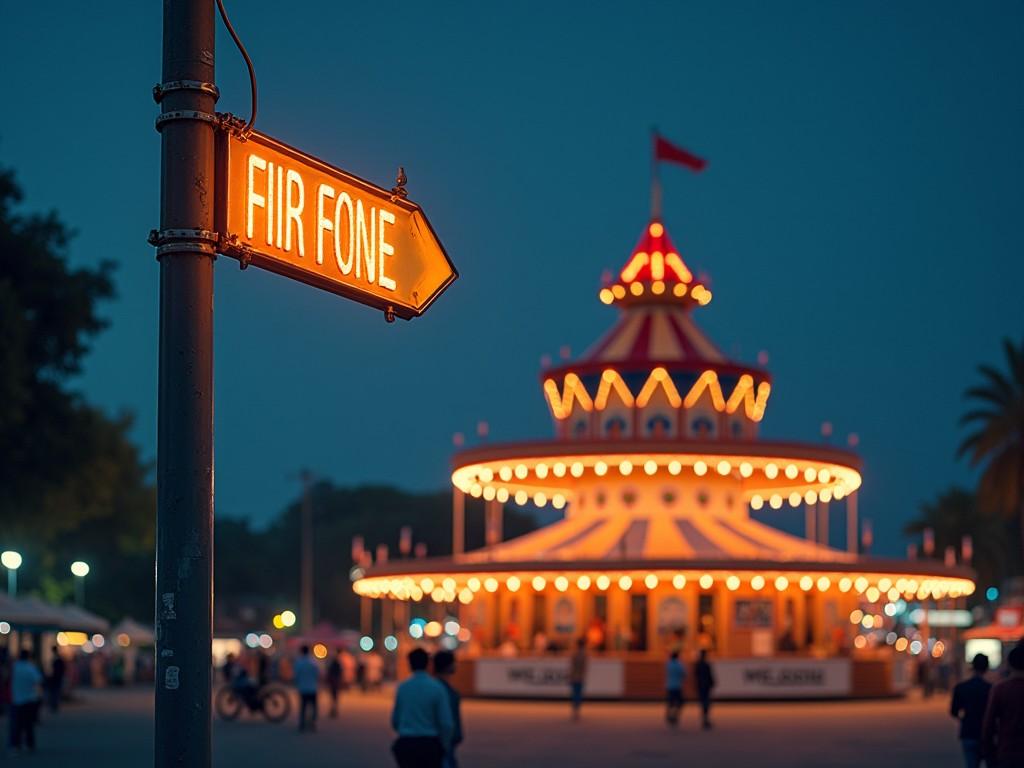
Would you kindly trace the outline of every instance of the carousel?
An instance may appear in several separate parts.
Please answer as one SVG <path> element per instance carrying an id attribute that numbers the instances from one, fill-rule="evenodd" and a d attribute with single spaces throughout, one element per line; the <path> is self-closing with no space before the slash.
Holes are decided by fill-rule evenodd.
<path id="1" fill-rule="evenodd" d="M 975 590 L 971 570 L 954 564 L 870 558 L 859 551 L 855 497 L 861 482 L 860 459 L 851 451 L 829 445 L 759 440 L 758 433 L 773 386 L 766 369 L 730 359 L 699 329 L 694 317 L 713 301 L 708 285 L 693 276 L 658 217 L 650 221 L 618 276 L 600 289 L 598 299 L 618 311 L 618 321 L 582 356 L 542 371 L 542 389 L 554 423 L 555 439 L 524 443 L 484 444 L 453 456 L 456 535 L 453 556 L 381 562 L 358 571 L 353 589 L 365 599 L 387 601 L 391 618 L 411 642 L 451 638 L 460 642 L 459 684 L 466 695 L 515 696 L 566 696 L 567 651 L 581 637 L 589 648 L 588 697 L 649 698 L 663 695 L 663 664 L 672 649 L 688 660 L 704 648 L 715 663 L 719 698 L 815 698 L 899 695 L 910 682 L 915 648 L 928 654 L 937 648 L 926 627 L 899 627 L 899 615 L 915 607 L 956 603 Z M 501 509 L 509 503 L 562 510 L 560 520 L 516 539 L 500 541 Z M 478 551 L 461 552 L 463 503 L 466 495 L 485 502 L 488 545 Z M 796 536 L 771 525 L 773 513 L 786 506 L 805 508 L 806 536 Z M 846 515 L 846 547 L 829 546 L 830 513 Z"/>

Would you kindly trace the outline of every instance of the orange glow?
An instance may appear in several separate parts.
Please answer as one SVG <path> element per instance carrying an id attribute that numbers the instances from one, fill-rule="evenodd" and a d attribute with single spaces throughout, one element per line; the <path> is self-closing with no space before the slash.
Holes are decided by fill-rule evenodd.
<path id="1" fill-rule="evenodd" d="M 620 284 L 614 284 L 611 289 L 613 295 L 615 299 L 621 299 L 625 297 L 626 291 L 624 287 Z"/>
<path id="2" fill-rule="evenodd" d="M 632 579 L 629 575 L 624 575 L 619 578 L 618 585 L 621 590 L 626 591 L 630 590 L 632 586 Z"/>
<path id="3" fill-rule="evenodd" d="M 658 585 L 659 581 L 658 576 L 652 573 L 645 576 L 644 581 L 645 586 L 649 589 L 655 589 Z"/>
<path id="4" fill-rule="evenodd" d="M 681 298 L 685 296 L 687 292 L 687 286 L 683 283 L 677 283 L 673 288 L 673 295 L 677 297 Z"/>
<path id="5" fill-rule="evenodd" d="M 684 399 L 683 404 L 685 408 L 692 408 L 699 400 L 704 391 L 708 390 L 714 406 L 716 410 L 721 411 L 725 409 L 725 401 L 720 386 L 717 375 L 714 371 L 708 370 L 701 375 L 692 387 Z"/>
<path id="6" fill-rule="evenodd" d="M 543 577 L 538 575 L 533 578 L 531 584 L 534 590 L 539 592 L 544 590 L 546 585 L 546 581 Z"/>
<path id="7" fill-rule="evenodd" d="M 660 282 L 664 279 L 665 273 L 665 268 L 664 257 L 662 253 L 658 251 L 656 251 L 651 254 L 651 275 L 653 279 Z"/>
<path id="8" fill-rule="evenodd" d="M 714 582 L 713 577 L 709 574 L 703 574 L 700 578 L 698 583 L 702 589 L 710 589 Z"/>
<path id="9" fill-rule="evenodd" d="M 646 407 L 659 386 L 663 389 L 671 406 L 678 409 L 682 404 L 683 400 L 666 369 L 662 367 L 656 367 L 652 371 L 636 399 L 636 407 Z"/>
<path id="10" fill-rule="evenodd" d="M 651 292 L 655 295 L 660 295 L 664 294 L 665 290 L 665 284 L 662 280 L 657 280 L 652 283 L 651 288 Z"/>
<path id="11" fill-rule="evenodd" d="M 661 237 L 664 231 L 663 225 L 659 222 L 654 221 L 650 224 L 649 228 L 649 232 L 652 237 Z"/>
<path id="12" fill-rule="evenodd" d="M 789 584 L 789 580 L 784 576 L 779 576 L 775 579 L 774 584 L 776 590 L 780 591 L 784 591 L 788 588 Z"/>
<path id="13" fill-rule="evenodd" d="M 644 286 L 643 283 L 637 282 L 632 282 L 629 289 L 631 294 L 635 296 L 639 296 L 643 294 L 644 290 Z"/>
<path id="14" fill-rule="evenodd" d="M 675 275 L 681 283 L 688 283 L 692 281 L 692 275 L 677 253 L 673 252 L 668 252 L 665 257 L 665 264 Z"/>
<path id="15" fill-rule="evenodd" d="M 318 659 L 324 659 L 327 657 L 328 651 L 327 647 L 323 643 L 318 643 L 313 646 L 313 655 Z"/>
<path id="16" fill-rule="evenodd" d="M 597 410 L 604 410 L 608 403 L 611 392 L 615 391 L 623 405 L 631 408 L 634 404 L 634 397 L 618 372 L 613 369 L 606 369 L 602 374 L 594 404 Z"/>
<path id="17" fill-rule="evenodd" d="M 599 293 L 599 298 L 602 303 L 606 304 L 611 304 L 614 300 L 614 295 L 612 291 L 607 288 L 603 288 Z"/>
<path id="18" fill-rule="evenodd" d="M 611 582 L 610 578 L 606 575 L 602 575 L 598 576 L 595 583 L 598 589 L 602 591 L 606 591 L 610 586 Z"/>
<path id="19" fill-rule="evenodd" d="M 620 274 L 621 280 L 625 283 L 629 283 L 634 280 L 641 270 L 648 264 L 649 260 L 648 254 L 644 252 L 637 252 L 623 269 Z"/>

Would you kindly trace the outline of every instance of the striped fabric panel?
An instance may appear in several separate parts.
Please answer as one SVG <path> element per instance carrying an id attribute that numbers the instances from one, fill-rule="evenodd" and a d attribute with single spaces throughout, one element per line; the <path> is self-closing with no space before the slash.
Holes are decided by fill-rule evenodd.
<path id="1" fill-rule="evenodd" d="M 642 321 L 634 341 L 628 357 L 629 360 L 642 361 L 649 359 L 649 348 L 653 317 L 651 313 L 645 312 L 642 316 Z"/>
<path id="2" fill-rule="evenodd" d="M 728 531 L 733 535 L 756 547 L 760 552 L 769 554 L 776 557 L 779 554 L 777 548 L 766 543 L 763 539 L 759 539 L 748 532 L 735 525 L 732 520 L 721 519 L 717 521 L 719 526 Z"/>
<path id="3" fill-rule="evenodd" d="M 584 518 L 572 517 L 552 524 L 502 543 L 490 549 L 479 550 L 466 555 L 464 559 L 471 561 L 504 560 L 530 559 L 570 537 L 588 524 L 588 520 Z"/>
<path id="4" fill-rule="evenodd" d="M 716 346 L 704 334 L 696 325 L 688 314 L 680 312 L 675 314 L 674 319 L 679 324 L 681 331 L 688 341 L 688 345 L 695 349 L 698 357 L 705 360 L 717 362 L 725 362 L 726 358 Z"/>
<path id="5" fill-rule="evenodd" d="M 671 328 L 667 313 L 661 309 L 652 313 L 652 322 L 649 346 L 649 354 L 652 359 L 661 361 L 680 360 L 684 359 L 683 351 Z"/>
<path id="6" fill-rule="evenodd" d="M 828 547 L 823 546 L 789 534 L 752 519 L 737 519 L 734 524 L 744 530 L 750 535 L 763 541 L 767 544 L 776 548 L 784 558 L 832 561 L 847 561 L 855 559 L 853 555 Z"/>
<path id="7" fill-rule="evenodd" d="M 644 556 L 644 545 L 647 537 L 648 521 L 644 519 L 635 519 L 630 522 L 629 527 L 620 538 L 607 552 L 604 556 L 605 559 L 635 558 Z"/>
<path id="8" fill-rule="evenodd" d="M 557 555 L 571 555 L 575 553 L 567 551 L 574 545 L 591 535 L 596 529 L 604 525 L 608 518 L 601 517 L 590 521 L 588 525 L 572 534 L 557 544 L 549 548 L 546 552 Z"/>
<path id="9" fill-rule="evenodd" d="M 748 536 L 742 537 L 736 535 L 723 525 L 723 520 L 715 517 L 698 517 L 693 520 L 696 527 L 720 550 L 726 553 L 731 557 L 750 558 L 762 557 L 767 555 L 766 548 L 756 537 Z"/>
<path id="10" fill-rule="evenodd" d="M 715 558 L 728 557 L 731 553 L 720 548 L 701 531 L 694 523 L 692 519 L 684 518 L 676 518 L 675 523 L 683 537 L 689 544 L 696 557 L 711 557 Z"/>
<path id="11" fill-rule="evenodd" d="M 645 314 L 631 313 L 625 316 L 624 321 L 617 326 L 618 330 L 614 339 L 593 359 L 604 361 L 620 361 L 628 357 L 632 350 L 638 334 L 645 318 Z"/>
<path id="12" fill-rule="evenodd" d="M 631 522 L 630 518 L 622 516 L 615 516 L 606 520 L 605 524 L 597 528 L 588 536 L 577 542 L 572 557 L 579 559 L 601 559 L 615 543 L 621 539 Z"/>
<path id="13" fill-rule="evenodd" d="M 645 556 L 652 559 L 693 557 L 695 553 L 689 542 L 685 539 L 680 530 L 674 523 L 674 519 L 666 515 L 659 514 L 650 517 L 650 526 L 647 537 Z"/>

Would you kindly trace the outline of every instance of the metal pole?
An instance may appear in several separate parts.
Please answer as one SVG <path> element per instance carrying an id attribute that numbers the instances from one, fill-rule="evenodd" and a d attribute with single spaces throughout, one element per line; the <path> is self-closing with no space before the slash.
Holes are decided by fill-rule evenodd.
<path id="1" fill-rule="evenodd" d="M 213 523 L 213 318 L 214 142 L 214 5 L 213 0 L 164 0 L 162 85 L 158 92 L 161 105 L 161 199 L 160 230 L 156 238 L 160 268 L 160 317 L 157 468 L 155 758 L 155 768 L 208 768 L 211 764 L 211 663 Z"/>
<path id="2" fill-rule="evenodd" d="M 301 476 L 303 491 L 301 514 L 301 565 L 300 624 L 303 634 L 308 635 L 313 626 L 313 525 L 312 504 L 310 492 L 312 477 L 310 472 L 303 470 Z"/>
<path id="3" fill-rule="evenodd" d="M 16 597 L 17 591 L 17 569 L 8 569 L 8 597 Z"/>
<path id="4" fill-rule="evenodd" d="M 816 526 L 817 510 L 816 504 L 805 504 L 805 537 L 808 541 L 817 542 Z"/>
<path id="5" fill-rule="evenodd" d="M 829 540 L 829 502 L 823 502 L 819 501 L 817 505 L 818 520 L 817 521 L 817 533 L 819 543 L 824 546 L 828 546 Z"/>
<path id="6" fill-rule="evenodd" d="M 463 492 L 453 485 L 452 496 L 453 507 L 452 518 L 453 531 L 452 538 L 452 549 L 455 556 L 463 553 L 465 548 L 465 496 Z"/>
<path id="7" fill-rule="evenodd" d="M 80 607 L 84 607 L 84 577 L 75 577 L 75 582 L 76 604 Z"/>
<path id="8" fill-rule="evenodd" d="M 855 491 L 850 493 L 846 500 L 847 522 L 847 549 L 849 553 L 857 554 L 859 550 L 858 533 L 858 519 L 857 492 Z"/>

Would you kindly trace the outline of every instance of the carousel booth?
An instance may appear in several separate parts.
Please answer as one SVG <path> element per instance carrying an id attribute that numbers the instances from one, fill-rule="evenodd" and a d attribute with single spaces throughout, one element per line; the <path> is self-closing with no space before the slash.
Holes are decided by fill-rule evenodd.
<path id="1" fill-rule="evenodd" d="M 555 439 L 538 442 L 487 445 L 459 452 L 453 459 L 456 521 L 460 525 L 462 494 L 485 500 L 490 545 L 479 551 L 460 552 L 458 531 L 454 557 L 392 561 L 364 569 L 353 585 L 363 598 L 383 600 L 390 619 L 425 640 L 451 632 L 460 642 L 459 684 L 467 695 L 565 697 L 569 650 L 582 636 L 591 650 L 586 695 L 597 698 L 653 698 L 663 696 L 665 658 L 675 648 L 687 662 L 706 648 L 716 668 L 718 698 L 848 697 L 897 695 L 909 684 L 911 655 L 864 632 L 889 621 L 891 606 L 960 600 L 975 589 L 969 569 L 935 563 L 871 559 L 857 553 L 855 494 L 861 482 L 859 457 L 836 447 L 757 439 L 772 387 L 766 369 L 730 360 L 697 326 L 693 315 L 711 302 L 711 291 L 691 274 L 659 220 L 651 221 L 617 279 L 600 290 L 599 300 L 620 310 L 617 323 L 580 358 L 542 372 L 542 388 L 554 421 Z M 563 519 L 517 539 L 500 542 L 500 509 L 510 501 L 565 510 Z M 792 536 L 769 524 L 774 511 L 786 505 L 806 508 L 807 537 Z M 847 513 L 850 544 L 845 550 L 828 546 L 829 509 Z"/>

